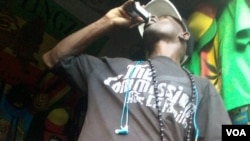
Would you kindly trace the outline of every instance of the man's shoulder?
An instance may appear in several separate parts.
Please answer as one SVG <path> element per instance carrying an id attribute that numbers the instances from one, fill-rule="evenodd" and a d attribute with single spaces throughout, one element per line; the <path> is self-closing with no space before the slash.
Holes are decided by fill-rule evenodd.
<path id="1" fill-rule="evenodd" d="M 197 87 L 204 89 L 208 87 L 212 87 L 211 86 L 213 87 L 213 85 L 208 78 L 200 76 L 194 76 L 194 80 L 196 85 L 197 85 Z"/>
<path id="2" fill-rule="evenodd" d="M 195 81 L 203 83 L 210 83 L 210 80 L 209 82 L 208 78 L 200 76 L 194 75 L 193 76 L 195 80 Z"/>
<path id="3" fill-rule="evenodd" d="M 199 76 L 196 76 L 194 77 L 195 83 L 199 91 L 203 93 L 207 93 L 208 92 L 212 94 L 210 95 L 218 95 L 218 93 L 215 87 L 208 78 Z"/>

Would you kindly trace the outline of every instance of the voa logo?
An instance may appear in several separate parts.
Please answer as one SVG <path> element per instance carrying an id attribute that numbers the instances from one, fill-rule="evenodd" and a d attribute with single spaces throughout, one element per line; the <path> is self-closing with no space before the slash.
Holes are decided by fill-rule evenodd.
<path id="1" fill-rule="evenodd" d="M 226 129 L 226 132 L 228 136 L 246 136 L 246 133 L 244 129 Z"/>

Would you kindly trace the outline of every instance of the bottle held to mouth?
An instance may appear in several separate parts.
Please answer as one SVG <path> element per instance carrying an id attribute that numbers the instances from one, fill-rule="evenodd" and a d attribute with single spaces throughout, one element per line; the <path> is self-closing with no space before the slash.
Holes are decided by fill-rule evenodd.
<path id="1" fill-rule="evenodd" d="M 135 1 L 125 9 L 128 14 L 132 17 L 137 17 L 137 16 L 141 17 L 144 21 L 144 22 L 148 22 L 149 19 L 151 14 L 144 9 L 140 4 L 140 2 L 136 1 Z"/>

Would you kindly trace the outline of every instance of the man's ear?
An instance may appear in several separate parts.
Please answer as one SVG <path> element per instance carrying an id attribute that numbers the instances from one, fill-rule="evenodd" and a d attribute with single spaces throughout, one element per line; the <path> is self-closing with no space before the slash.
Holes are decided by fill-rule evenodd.
<path id="1" fill-rule="evenodd" d="M 179 34 L 178 38 L 179 36 L 179 39 L 186 41 L 188 41 L 190 37 L 190 33 L 186 31 L 184 32 L 183 32 L 180 34 Z"/>

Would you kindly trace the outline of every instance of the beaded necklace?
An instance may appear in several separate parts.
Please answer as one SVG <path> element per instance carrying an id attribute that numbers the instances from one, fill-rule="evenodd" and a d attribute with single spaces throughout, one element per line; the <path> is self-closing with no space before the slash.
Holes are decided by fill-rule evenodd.
<path id="1" fill-rule="evenodd" d="M 156 106 L 158 114 L 158 119 L 160 131 L 160 135 L 161 141 L 166 141 L 164 131 L 164 126 L 163 122 L 161 109 L 160 104 L 159 94 L 158 87 L 158 82 L 156 80 L 156 72 L 155 68 L 150 59 L 148 60 L 152 73 L 152 79 L 154 87 L 155 98 L 156 102 Z M 185 69 L 182 69 L 185 71 L 189 78 L 191 82 L 192 92 L 191 102 L 197 105 L 198 96 L 198 92 L 193 78 L 191 73 L 189 72 Z M 196 111 L 192 111 L 195 109 L 192 109 L 191 113 L 195 112 L 193 117 L 191 114 L 188 120 L 187 130 L 186 141 L 191 141 L 191 136 L 193 124 L 193 118 L 195 122 Z M 199 139 L 198 138 L 198 134 L 196 133 L 195 140 Z M 194 124 L 196 131 L 197 132 L 198 132 L 197 126 L 196 128 L 196 123 Z"/>

